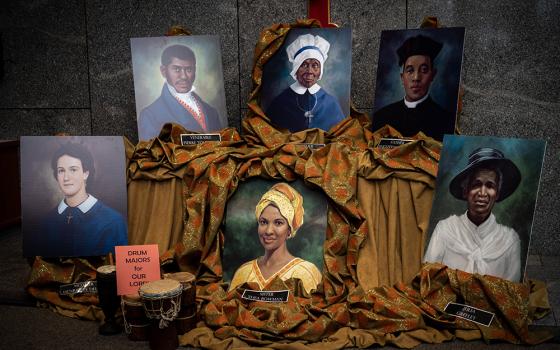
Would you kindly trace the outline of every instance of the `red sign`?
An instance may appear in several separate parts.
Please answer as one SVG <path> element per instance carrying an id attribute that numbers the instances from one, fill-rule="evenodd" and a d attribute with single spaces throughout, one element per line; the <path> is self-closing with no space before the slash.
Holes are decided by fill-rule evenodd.
<path id="1" fill-rule="evenodd" d="M 116 263 L 117 285 L 117 294 L 122 295 L 135 294 L 142 285 L 148 282 L 161 279 L 158 245 L 115 246 Z"/>

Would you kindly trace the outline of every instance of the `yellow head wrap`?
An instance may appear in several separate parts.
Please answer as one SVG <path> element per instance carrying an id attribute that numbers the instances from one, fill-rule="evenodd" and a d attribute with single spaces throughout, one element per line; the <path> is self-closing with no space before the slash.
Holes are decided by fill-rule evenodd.
<path id="1" fill-rule="evenodd" d="M 261 198 L 255 209 L 256 218 L 258 220 L 262 212 L 267 206 L 272 204 L 278 208 L 281 214 L 288 222 L 291 232 L 290 238 L 295 236 L 296 232 L 303 223 L 304 216 L 303 197 L 292 187 L 285 183 L 277 183 L 270 188 Z"/>

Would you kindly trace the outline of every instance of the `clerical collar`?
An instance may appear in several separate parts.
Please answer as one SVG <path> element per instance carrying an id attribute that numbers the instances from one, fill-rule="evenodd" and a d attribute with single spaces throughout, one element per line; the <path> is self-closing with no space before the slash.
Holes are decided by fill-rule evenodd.
<path id="1" fill-rule="evenodd" d="M 87 199 L 79 205 L 77 206 L 84 214 L 90 210 L 96 203 L 98 200 L 93 196 L 89 194 Z M 62 214 L 69 206 L 65 203 L 64 199 L 63 199 L 58 206 L 58 214 Z"/>
<path id="2" fill-rule="evenodd" d="M 321 88 L 318 84 L 315 84 L 309 88 L 307 88 L 302 85 L 297 81 L 291 85 L 290 86 L 291 89 L 296 93 L 300 95 L 303 95 L 308 90 L 310 94 L 314 94 L 318 92 Z"/>
<path id="3" fill-rule="evenodd" d="M 416 108 L 418 104 L 419 104 L 425 101 L 429 96 L 428 92 L 425 96 L 420 99 L 416 101 L 410 102 L 405 99 L 407 98 L 404 98 L 404 102 L 407 107 L 410 108 Z"/>

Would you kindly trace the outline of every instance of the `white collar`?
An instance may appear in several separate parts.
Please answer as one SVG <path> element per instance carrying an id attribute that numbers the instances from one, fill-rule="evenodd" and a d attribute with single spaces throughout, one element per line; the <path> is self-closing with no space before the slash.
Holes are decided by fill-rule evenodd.
<path id="1" fill-rule="evenodd" d="M 183 99 L 192 97 L 191 96 L 191 93 L 196 90 L 195 89 L 194 84 L 189 91 L 185 93 L 181 93 L 177 92 L 175 88 L 166 81 L 165 83 L 169 91 L 172 95 Z"/>
<path id="2" fill-rule="evenodd" d="M 93 196 L 88 194 L 88 198 L 77 207 L 84 213 L 84 214 L 90 210 L 96 203 L 98 200 Z M 64 199 L 63 199 L 58 206 L 58 214 L 62 214 L 69 206 L 65 203 Z"/>
<path id="3" fill-rule="evenodd" d="M 422 103 L 423 102 L 429 97 L 429 93 L 428 92 L 425 96 L 420 99 L 416 101 L 410 102 L 406 100 L 406 97 L 403 99 L 405 104 L 408 108 L 416 108 L 418 104 Z"/>
<path id="4" fill-rule="evenodd" d="M 471 231 L 476 233 L 480 239 L 484 239 L 495 227 L 496 220 L 494 215 L 492 212 L 487 219 L 478 226 L 471 221 L 468 217 L 467 211 L 461 216 L 466 226 L 469 227 Z"/>
<path id="5" fill-rule="evenodd" d="M 296 93 L 300 95 L 303 95 L 308 89 L 310 94 L 314 94 L 318 92 L 321 88 L 317 83 L 312 86 L 309 88 L 307 88 L 302 85 L 297 81 L 291 85 L 290 86 L 291 89 Z"/>

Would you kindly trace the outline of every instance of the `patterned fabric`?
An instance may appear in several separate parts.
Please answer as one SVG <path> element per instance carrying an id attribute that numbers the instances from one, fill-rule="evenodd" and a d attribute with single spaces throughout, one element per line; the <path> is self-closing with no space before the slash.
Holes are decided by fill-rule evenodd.
<path id="1" fill-rule="evenodd" d="M 262 67 L 282 42 L 291 27 L 319 26 L 315 20 L 292 25 L 276 25 L 264 31 L 257 46 L 253 80 L 256 86 L 251 96 L 249 116 L 243 120 L 244 134 L 243 139 L 234 128 L 221 130 L 222 141 L 180 146 L 180 135 L 186 129 L 174 124 L 164 124 L 158 138 L 127 146 L 129 195 L 136 203 L 129 208 L 130 242 L 158 242 L 144 227 L 148 222 L 160 232 L 181 232 L 174 242 L 165 234 L 158 235 L 168 248 L 161 256 L 162 270 L 177 268 L 196 273 L 201 322 L 198 328 L 180 337 L 180 345 L 219 349 L 253 346 L 335 349 L 390 344 L 411 349 L 422 342 L 438 343 L 455 338 L 494 340 L 531 344 L 546 341 L 552 335 L 529 332 L 528 325 L 536 315 L 542 316 L 549 308 L 543 286 L 515 283 L 494 277 L 465 273 L 437 264 L 420 265 L 420 260 L 414 261 L 415 274 L 412 280 L 363 288 L 359 272 L 367 257 L 364 249 L 376 236 L 376 231 L 369 228 L 358 194 L 358 184 L 376 184 L 383 190 L 394 180 L 409 186 L 412 205 L 407 210 L 407 226 L 422 226 L 429 216 L 428 197 L 432 195 L 441 144 L 420 134 L 413 142 L 388 150 L 375 147 L 381 137 L 398 136 L 392 128 L 383 128 L 374 134 L 369 131 L 368 116 L 352 110 L 352 118 L 347 118 L 327 133 L 317 130 L 307 130 L 293 134 L 281 133 L 269 125 L 257 103 Z M 288 303 L 268 303 L 242 300 L 237 290 L 227 292 L 222 280 L 223 222 L 227 200 L 234 194 L 240 182 L 253 177 L 259 177 L 289 182 L 302 178 L 306 184 L 324 193 L 329 203 L 327 228 L 325 233 L 323 278 L 316 291 L 309 295 L 300 280 L 275 278 L 267 287 L 271 290 L 290 289 Z M 95 278 L 95 268 L 106 263 L 102 258 L 74 259 L 46 259 L 36 258 L 27 289 L 36 298 L 68 316 L 99 319 L 96 296 L 59 296 L 57 292 L 61 284 Z M 484 327 L 444 314 L 443 309 L 451 300 L 494 312 L 496 316 L 490 327 Z M 412 247 L 391 251 L 406 255 L 409 250 L 421 257 L 421 241 L 417 236 Z M 169 215 L 151 215 L 154 205 L 166 205 L 175 210 Z M 181 194 L 181 206 L 161 200 L 177 193 Z M 325 147 L 313 151 L 301 143 L 326 143 Z M 398 207 L 392 207 L 391 211 L 380 215 L 386 221 L 391 221 Z M 396 183 L 395 188 L 387 197 L 397 198 L 404 193 Z M 408 214 L 418 199 L 424 204 L 413 216 Z M 385 253 L 382 246 L 372 246 L 368 252 Z M 154 183 L 167 183 L 173 185 L 154 187 Z M 402 242 L 410 242 L 409 236 L 402 236 Z M 382 190 L 378 198 L 386 199 Z M 248 287 L 259 287 L 249 282 Z"/>
<path id="2" fill-rule="evenodd" d="M 258 220 L 262 212 L 268 205 L 273 204 L 278 208 L 281 214 L 288 222 L 291 232 L 289 238 L 293 238 L 299 228 L 303 224 L 304 216 L 303 197 L 292 187 L 285 183 L 277 183 L 270 188 L 262 197 L 258 203 L 255 210 L 256 219 Z"/>

